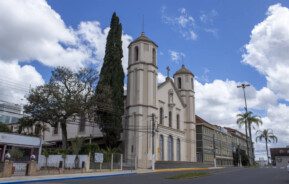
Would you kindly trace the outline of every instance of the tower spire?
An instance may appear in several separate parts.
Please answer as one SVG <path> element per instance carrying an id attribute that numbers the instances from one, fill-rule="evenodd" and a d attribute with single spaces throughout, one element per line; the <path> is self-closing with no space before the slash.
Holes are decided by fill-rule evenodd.
<path id="1" fill-rule="evenodd" d="M 142 33 L 144 33 L 144 15 L 142 15 Z"/>

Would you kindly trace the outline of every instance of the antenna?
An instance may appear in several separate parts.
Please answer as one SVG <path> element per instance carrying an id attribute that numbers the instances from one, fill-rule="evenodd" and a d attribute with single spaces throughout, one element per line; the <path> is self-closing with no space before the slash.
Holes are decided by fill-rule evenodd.
<path id="1" fill-rule="evenodd" d="M 144 33 L 144 15 L 142 15 L 142 33 Z"/>
<path id="2" fill-rule="evenodd" d="M 181 61 L 182 67 L 184 64 L 184 55 L 185 54 L 181 53 Z"/>

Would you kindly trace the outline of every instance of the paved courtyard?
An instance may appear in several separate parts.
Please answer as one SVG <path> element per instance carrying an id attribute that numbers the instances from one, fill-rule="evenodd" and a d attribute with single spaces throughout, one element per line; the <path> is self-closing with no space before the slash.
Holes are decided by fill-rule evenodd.
<path id="1" fill-rule="evenodd" d="M 45 182 L 52 184 L 67 184 L 65 183 L 74 184 L 123 184 L 167 184 L 190 184 L 252 184 L 289 184 L 289 173 L 285 170 L 270 168 L 228 168 L 219 170 L 209 171 L 209 175 L 197 178 L 191 179 L 167 179 L 177 174 L 186 173 L 188 172 L 177 172 L 157 173 L 137 174 L 131 175 L 127 175 L 111 177 L 93 178 L 77 180 L 78 179 L 61 181 Z M 44 182 L 41 183 L 44 184 Z"/>

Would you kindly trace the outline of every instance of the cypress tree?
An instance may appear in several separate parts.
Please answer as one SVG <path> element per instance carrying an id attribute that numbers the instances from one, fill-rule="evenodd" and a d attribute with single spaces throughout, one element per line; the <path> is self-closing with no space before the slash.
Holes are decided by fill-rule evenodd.
<path id="1" fill-rule="evenodd" d="M 110 28 L 107 38 L 105 54 L 103 65 L 100 72 L 99 81 L 96 90 L 97 116 L 98 117 L 97 121 L 103 134 L 105 143 L 109 147 L 116 147 L 120 138 L 120 134 L 122 130 L 122 117 L 124 113 L 124 88 L 123 90 L 124 82 L 124 73 L 122 65 L 122 60 L 123 55 L 122 48 L 122 42 L 121 38 L 122 34 L 122 26 L 116 13 L 114 12 L 111 19 Z"/>

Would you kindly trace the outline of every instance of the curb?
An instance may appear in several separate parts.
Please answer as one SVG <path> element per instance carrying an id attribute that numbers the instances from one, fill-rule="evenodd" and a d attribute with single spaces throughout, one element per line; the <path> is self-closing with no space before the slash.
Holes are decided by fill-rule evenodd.
<path id="1" fill-rule="evenodd" d="M 177 168 L 173 169 L 160 169 L 153 171 L 157 173 L 162 172 L 170 172 L 185 171 L 200 171 L 209 170 L 209 168 Z"/>
<path id="2" fill-rule="evenodd" d="M 48 178 L 50 177 L 44 178 L 26 179 L 10 181 L 9 180 L 5 181 L 0 181 L 0 184 L 17 183 L 26 183 L 43 182 L 53 181 L 68 180 L 77 180 L 81 179 L 98 178 L 102 178 L 112 176 L 110 177 L 124 175 L 130 175 L 135 174 L 137 173 L 133 171 L 133 172 L 115 173 L 108 173 L 96 175 L 92 175 L 78 176 L 63 177 L 55 178 Z"/>

